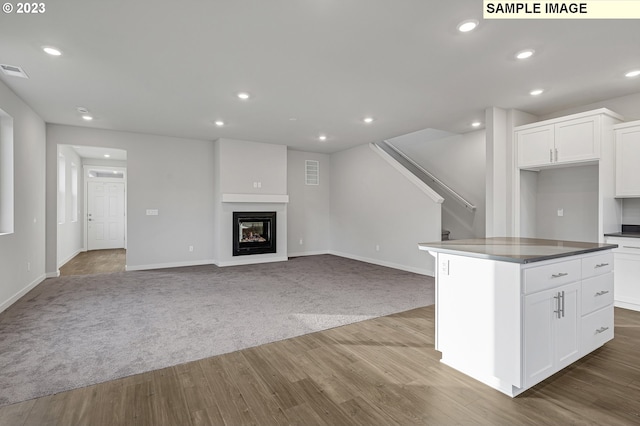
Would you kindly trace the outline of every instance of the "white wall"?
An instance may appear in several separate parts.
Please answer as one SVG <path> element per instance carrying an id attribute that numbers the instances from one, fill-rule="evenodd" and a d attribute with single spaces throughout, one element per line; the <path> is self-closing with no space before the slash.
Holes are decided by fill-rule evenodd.
<path id="1" fill-rule="evenodd" d="M 53 274 L 56 269 L 56 233 L 55 219 L 56 145 L 61 144 L 107 147 L 127 150 L 128 188 L 127 199 L 127 228 L 128 232 L 127 265 L 128 270 L 213 263 L 214 171 L 213 163 L 214 147 L 212 142 L 206 141 L 49 124 L 47 128 L 47 223 L 54 226 L 47 228 L 47 272 Z M 159 216 L 146 216 L 146 209 L 158 209 Z M 188 246 L 194 246 L 194 251 L 189 253 Z"/>
<path id="2" fill-rule="evenodd" d="M 565 116 L 566 115 L 588 111 L 600 108 L 607 108 L 623 116 L 625 121 L 632 121 L 640 119 L 640 92 L 633 94 L 604 100 L 590 104 L 558 111 L 548 115 L 539 117 L 538 121 Z M 630 80 L 629 84 L 634 84 Z"/>
<path id="3" fill-rule="evenodd" d="M 45 123 L 37 114 L 4 84 L 0 81 L 0 108 L 13 117 L 14 151 L 14 233 L 0 236 L 0 312 L 5 309 L 33 287 L 42 281 L 45 275 Z"/>
<path id="4" fill-rule="evenodd" d="M 634 198 L 632 199 L 625 199 L 621 202 L 623 203 L 622 210 L 622 223 L 629 225 L 640 225 L 640 198 Z"/>
<path id="5" fill-rule="evenodd" d="M 432 186 L 445 200 L 442 206 L 442 228 L 451 231 L 450 239 L 479 238 L 485 237 L 485 194 L 486 190 L 485 179 L 486 166 L 485 157 L 485 133 L 482 129 L 461 135 L 452 135 L 427 140 L 431 132 L 417 132 L 391 139 L 390 142 L 402 151 L 410 158 L 437 177 L 477 207 L 475 211 L 470 211 L 452 197 L 448 192 L 440 190 L 438 186 Z"/>
<path id="6" fill-rule="evenodd" d="M 82 160 L 71 146 L 65 145 L 58 145 L 58 155 L 63 157 L 66 165 L 65 170 L 66 177 L 65 180 L 66 187 L 65 194 L 65 219 L 63 223 L 57 222 L 57 264 L 58 268 L 63 265 L 83 250 L 83 214 L 84 186 L 83 177 Z M 75 164 L 78 172 L 78 207 L 77 220 L 73 222 L 72 187 L 72 164 Z"/>
<path id="7" fill-rule="evenodd" d="M 598 165 L 587 166 L 565 167 L 543 170 L 538 173 L 537 180 L 536 209 L 536 237 L 561 240 L 598 242 Z M 559 217 L 557 213 L 558 209 L 563 209 L 563 216 Z"/>
<path id="8" fill-rule="evenodd" d="M 289 196 L 288 213 L 288 248 L 289 256 L 298 256 L 325 253 L 329 252 L 330 242 L 329 236 L 330 230 L 330 184 L 331 180 L 330 155 L 290 150 L 288 150 L 288 192 Z M 305 185 L 305 160 L 319 161 L 319 185 Z"/>
<path id="9" fill-rule="evenodd" d="M 331 252 L 343 256 L 434 276 L 434 258 L 424 252 L 418 250 L 417 243 L 439 241 L 441 229 L 441 206 L 433 201 L 412 183 L 375 153 L 366 144 L 331 155 L 330 220 Z"/>

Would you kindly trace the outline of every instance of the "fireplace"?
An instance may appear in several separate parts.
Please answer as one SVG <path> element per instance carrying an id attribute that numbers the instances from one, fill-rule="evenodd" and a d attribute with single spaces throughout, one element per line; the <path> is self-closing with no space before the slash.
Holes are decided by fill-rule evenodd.
<path id="1" fill-rule="evenodd" d="M 233 212 L 233 256 L 260 254 L 269 253 L 276 253 L 276 211 L 271 212 Z"/>

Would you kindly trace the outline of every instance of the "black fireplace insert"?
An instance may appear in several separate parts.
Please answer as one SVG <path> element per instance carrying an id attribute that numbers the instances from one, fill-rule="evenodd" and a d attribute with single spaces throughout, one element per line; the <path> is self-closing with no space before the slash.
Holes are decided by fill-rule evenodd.
<path id="1" fill-rule="evenodd" d="M 276 212 L 233 212 L 233 256 L 260 254 L 269 253 L 276 253 Z"/>

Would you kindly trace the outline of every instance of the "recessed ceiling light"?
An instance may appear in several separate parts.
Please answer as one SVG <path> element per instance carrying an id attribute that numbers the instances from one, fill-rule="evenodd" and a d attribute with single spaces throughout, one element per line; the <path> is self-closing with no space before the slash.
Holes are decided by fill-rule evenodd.
<path id="1" fill-rule="evenodd" d="M 625 77 L 632 78 L 632 77 L 636 77 L 640 75 L 640 70 L 632 70 L 634 71 L 627 72 L 625 75 Z"/>
<path id="2" fill-rule="evenodd" d="M 543 93 L 545 91 L 542 89 L 536 89 L 529 92 L 531 96 L 537 96 Z"/>
<path id="3" fill-rule="evenodd" d="M 321 135 L 317 138 L 321 141 L 325 141 L 327 140 L 327 136 L 325 135 Z"/>
<path id="4" fill-rule="evenodd" d="M 237 94 L 238 98 L 243 99 L 241 100 L 246 100 L 250 98 L 250 97 L 249 93 L 245 92 L 241 92 Z"/>
<path id="5" fill-rule="evenodd" d="M 110 154 L 104 154 L 105 159 L 106 158 L 110 158 Z"/>
<path id="6" fill-rule="evenodd" d="M 472 128 L 473 127 L 477 127 L 481 126 L 481 122 L 479 121 L 475 121 L 471 123 Z"/>
<path id="7" fill-rule="evenodd" d="M 85 121 L 89 121 L 93 120 L 93 117 L 89 115 L 83 115 L 82 117 Z"/>
<path id="8" fill-rule="evenodd" d="M 469 32 L 475 29 L 478 25 L 478 21 L 476 20 L 465 20 L 459 24 L 457 28 L 458 30 L 459 31 L 464 33 Z"/>
<path id="9" fill-rule="evenodd" d="M 45 46 L 42 48 L 44 52 L 52 56 L 58 56 L 62 55 L 62 52 L 58 49 L 53 47 L 47 46 Z"/>
<path id="10" fill-rule="evenodd" d="M 219 127 L 225 126 L 224 125 L 225 123 L 221 120 L 216 120 L 214 124 Z"/>
<path id="11" fill-rule="evenodd" d="M 375 120 L 371 117 L 365 117 L 363 120 L 363 122 L 369 124 L 373 122 Z"/>
<path id="12" fill-rule="evenodd" d="M 518 59 L 525 59 L 529 58 L 534 55 L 535 51 L 536 50 L 530 49 L 525 49 L 527 50 L 523 50 L 517 53 L 515 56 Z"/>

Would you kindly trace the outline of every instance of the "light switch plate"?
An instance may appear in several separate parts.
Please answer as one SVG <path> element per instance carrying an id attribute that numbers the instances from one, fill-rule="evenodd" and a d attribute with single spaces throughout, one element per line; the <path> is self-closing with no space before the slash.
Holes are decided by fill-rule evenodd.
<path id="1" fill-rule="evenodd" d="M 159 213 L 158 209 L 147 209 L 146 211 L 146 215 L 151 216 L 157 216 Z"/>

